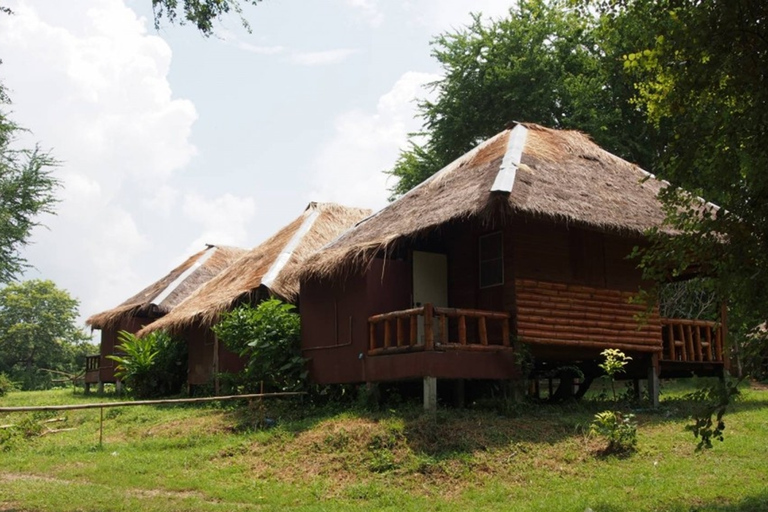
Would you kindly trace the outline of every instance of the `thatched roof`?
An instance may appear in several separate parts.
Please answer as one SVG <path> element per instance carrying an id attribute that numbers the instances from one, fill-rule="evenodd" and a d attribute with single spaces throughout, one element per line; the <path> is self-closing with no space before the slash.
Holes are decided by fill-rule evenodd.
<path id="1" fill-rule="evenodd" d="M 309 256 L 371 213 L 370 210 L 345 207 L 337 204 L 312 202 L 303 214 L 260 245 L 246 253 L 227 269 L 193 293 L 169 314 L 140 331 L 139 335 L 162 329 L 177 331 L 189 326 L 197 325 L 201 326 L 214 324 L 220 313 L 229 309 L 242 299 L 257 293 L 260 288 L 265 288 L 270 294 L 291 302 L 298 298 L 299 286 L 297 270 Z"/>
<path id="2" fill-rule="evenodd" d="M 640 234 L 650 227 L 660 227 L 665 216 L 657 196 L 663 184 L 638 167 L 603 150 L 582 133 L 549 129 L 533 124 L 518 124 L 512 129 L 503 131 L 464 155 L 400 198 L 348 231 L 309 260 L 302 270 L 302 277 L 327 277 L 336 273 L 364 268 L 377 253 L 389 250 L 399 241 L 416 236 L 454 220 L 476 217 L 490 218 L 501 212 L 504 216 L 518 212 L 552 218 L 560 222 L 587 225 L 601 230 Z"/>
<path id="3" fill-rule="evenodd" d="M 161 279 L 147 287 L 115 308 L 94 315 L 86 320 L 86 324 L 95 329 L 103 329 L 112 325 L 116 325 L 121 319 L 131 316 L 140 316 L 152 319 L 167 314 L 195 290 L 233 263 L 238 258 L 244 254 L 246 250 L 232 247 L 208 245 L 205 249 L 193 255 Z"/>

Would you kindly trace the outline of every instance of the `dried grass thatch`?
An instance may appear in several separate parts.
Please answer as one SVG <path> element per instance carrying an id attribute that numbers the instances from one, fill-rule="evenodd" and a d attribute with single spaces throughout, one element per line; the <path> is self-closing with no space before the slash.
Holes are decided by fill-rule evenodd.
<path id="1" fill-rule="evenodd" d="M 208 245 L 205 249 L 193 255 L 161 279 L 144 289 L 115 308 L 93 315 L 86 320 L 86 324 L 95 329 L 103 329 L 117 324 L 124 318 L 130 316 L 140 316 L 150 318 L 155 318 L 167 314 L 195 290 L 229 266 L 247 251 L 233 247 Z"/>
<path id="2" fill-rule="evenodd" d="M 262 287 L 267 289 L 270 294 L 291 302 L 297 300 L 299 289 L 298 270 L 306 259 L 357 222 L 371 214 L 370 210 L 346 207 L 330 203 L 310 203 L 304 213 L 259 246 L 247 252 L 226 270 L 193 293 L 169 314 L 140 331 L 139 335 L 162 329 L 177 331 L 193 325 L 203 326 L 212 325 L 220 313 L 229 309 L 239 301 L 256 293 Z"/>
<path id="3" fill-rule="evenodd" d="M 516 129 L 525 134 L 520 161 L 515 163 L 515 174 L 511 193 L 491 191 L 506 155 L 511 152 L 510 145 L 513 129 L 501 132 L 450 164 L 423 183 L 343 235 L 306 262 L 301 277 L 324 277 L 365 267 L 378 252 L 389 250 L 397 241 L 417 236 L 450 221 L 473 217 L 490 218 L 501 213 L 502 217 L 517 212 L 549 217 L 562 222 L 586 225 L 603 230 L 639 234 L 652 227 L 661 227 L 665 216 L 657 196 L 664 184 L 654 179 L 642 169 L 603 150 L 582 133 L 549 129 L 533 124 L 521 124 L 526 130 Z"/>

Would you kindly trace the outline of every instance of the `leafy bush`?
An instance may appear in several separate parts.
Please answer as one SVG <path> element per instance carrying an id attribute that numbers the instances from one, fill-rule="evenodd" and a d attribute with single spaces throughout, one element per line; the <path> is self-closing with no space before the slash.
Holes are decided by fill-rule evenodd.
<path id="1" fill-rule="evenodd" d="M 6 374 L 0 372 L 0 397 L 15 389 L 14 383 L 10 379 Z"/>
<path id="2" fill-rule="evenodd" d="M 613 454 L 628 454 L 635 451 L 637 443 L 637 425 L 633 420 L 635 415 L 629 414 L 624 415 L 618 412 L 610 411 L 604 411 L 596 414 L 590 428 L 590 434 L 604 437 L 609 443 L 604 453 Z"/>
<path id="3" fill-rule="evenodd" d="M 178 393 L 186 380 L 187 360 L 187 345 L 174 339 L 168 334 L 162 331 L 151 333 L 144 337 L 140 338 L 133 334 L 126 331 L 119 331 L 118 336 L 120 343 L 116 348 L 124 353 L 123 355 L 111 355 L 107 357 L 117 362 L 115 375 L 124 380 L 129 389 L 138 397 L 142 398 L 167 395 Z"/>
<path id="4" fill-rule="evenodd" d="M 300 316 L 294 312 L 294 306 L 283 303 L 275 298 L 260 303 L 258 306 L 242 305 L 223 315 L 221 320 L 213 327 L 215 334 L 231 349 L 247 360 L 246 366 L 242 373 L 242 385 L 246 391 L 259 391 L 261 381 L 267 390 L 291 391 L 304 388 L 306 378 L 305 361 L 301 356 L 300 347 Z"/>

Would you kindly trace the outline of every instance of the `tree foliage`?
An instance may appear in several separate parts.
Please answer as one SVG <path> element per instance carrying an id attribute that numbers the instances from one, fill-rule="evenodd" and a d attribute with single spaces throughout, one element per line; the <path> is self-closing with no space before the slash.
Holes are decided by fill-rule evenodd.
<path id="1" fill-rule="evenodd" d="M 615 25 L 628 18 L 649 20 L 654 29 L 652 41 L 645 46 L 639 44 L 622 58 L 624 67 L 635 83 L 637 103 L 656 126 L 669 128 L 675 133 L 660 150 L 656 172 L 672 183 L 664 197 L 668 210 L 668 223 L 682 234 L 672 238 L 656 234 L 654 247 L 645 254 L 644 266 L 662 280 L 694 266 L 709 274 L 717 276 L 720 296 L 731 303 L 731 326 L 744 333 L 768 317 L 768 146 L 768 3 L 758 0 L 712 0 L 705 2 L 693 0 L 630 0 L 600 3 L 605 18 Z M 721 208 L 701 207 L 699 196 L 717 204 Z"/>
<path id="2" fill-rule="evenodd" d="M 54 192 L 59 182 L 51 175 L 56 163 L 50 155 L 36 146 L 32 149 L 18 148 L 15 143 L 18 136 L 24 130 L 11 120 L 3 107 L 11 103 L 0 82 L 0 283 L 13 281 L 27 265 L 19 250 L 28 244 L 32 229 L 38 225 L 39 214 L 52 213 L 52 207 L 55 202 Z"/>
<path id="3" fill-rule="evenodd" d="M 93 347 L 86 342 L 91 338 L 77 326 L 78 302 L 65 291 L 57 288 L 53 282 L 48 280 L 31 280 L 16 284 L 12 284 L 0 289 L 0 373 L 5 373 L 23 389 L 36 389 L 50 386 L 50 374 L 42 370 L 47 369 L 76 373 L 84 367 L 84 357 Z"/>
<path id="4" fill-rule="evenodd" d="M 554 128 L 575 128 L 590 134 L 601 146 L 625 158 L 646 166 L 654 159 L 654 141 L 658 132 L 646 122 L 642 111 L 630 102 L 635 90 L 622 69 L 621 55 L 629 51 L 625 46 L 626 32 L 631 32 L 635 38 L 647 37 L 642 23 L 606 26 L 593 16 L 585 16 L 568 2 L 556 0 L 521 0 L 504 19 L 484 21 L 477 15 L 465 29 L 438 36 L 433 42 L 433 55 L 442 65 L 443 77 L 431 85 L 436 93 L 435 101 L 421 101 L 418 112 L 424 121 L 423 130 L 411 137 L 409 150 L 402 152 L 391 173 L 400 179 L 392 190 L 395 195 L 404 193 L 473 147 L 480 141 L 499 132 L 512 121 L 536 122 Z"/>
<path id="5" fill-rule="evenodd" d="M 223 315 L 221 320 L 213 327 L 214 333 L 231 349 L 247 360 L 241 379 L 246 390 L 257 392 L 260 388 L 260 383 L 264 382 L 265 389 L 281 391 L 294 391 L 304 386 L 306 377 L 305 362 L 301 355 L 300 344 L 300 316 L 294 312 L 295 307 L 275 299 L 262 302 L 258 306 L 242 305 Z"/>
<path id="6" fill-rule="evenodd" d="M 232 12 L 236 13 L 239 17 L 241 22 L 246 29 L 250 30 L 249 23 L 243 15 L 242 4 L 256 5 L 262 0 L 224 0 L 152 0 L 155 22 L 155 26 L 158 30 L 164 17 L 171 23 L 179 22 L 180 24 L 191 23 L 205 36 L 210 36 L 213 32 L 213 25 L 215 21 Z"/>

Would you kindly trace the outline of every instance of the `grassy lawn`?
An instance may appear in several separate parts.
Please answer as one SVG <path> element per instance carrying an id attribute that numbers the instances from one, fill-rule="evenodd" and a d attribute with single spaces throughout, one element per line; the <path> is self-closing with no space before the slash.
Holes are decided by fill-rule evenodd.
<path id="1" fill-rule="evenodd" d="M 611 405 L 589 400 L 579 404 L 526 406 L 504 416 L 490 410 L 442 410 L 434 415 L 423 415 L 416 405 L 372 413 L 338 407 L 316 410 L 294 403 L 269 403 L 268 416 L 278 419 L 276 427 L 263 431 L 247 428 L 242 406 L 145 406 L 105 410 L 103 448 L 98 446 L 99 410 L 1 414 L 0 424 L 30 424 L 55 417 L 66 420 L 43 424 L 46 429 L 75 429 L 31 437 L 16 436 L 0 445 L 0 510 L 91 511 L 274 510 L 412 510 L 621 511 L 739 511 L 768 510 L 768 389 L 745 389 L 741 400 L 727 417 L 726 441 L 697 454 L 692 435 L 684 429 L 692 405 L 678 398 L 687 388 L 680 384 L 666 386 L 660 410 L 638 409 L 639 451 L 627 459 L 598 455 L 604 443 L 585 434 L 593 414 Z M 0 399 L 1 406 L 88 402 L 113 399 L 73 394 L 71 389 L 45 392 L 12 393 Z"/>

